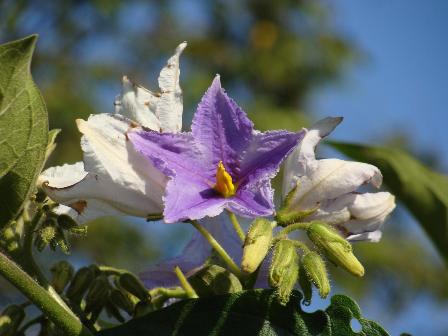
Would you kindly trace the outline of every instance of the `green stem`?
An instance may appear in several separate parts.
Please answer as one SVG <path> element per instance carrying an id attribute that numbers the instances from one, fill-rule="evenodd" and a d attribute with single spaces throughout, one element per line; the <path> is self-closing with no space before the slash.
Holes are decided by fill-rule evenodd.
<path id="1" fill-rule="evenodd" d="M 153 297 L 162 296 L 170 298 L 186 298 L 188 297 L 186 291 L 181 287 L 168 288 L 162 287 L 156 287 L 158 288 L 154 288 L 151 290 L 149 292 L 152 298 Z"/>
<path id="2" fill-rule="evenodd" d="M 180 282 L 182 287 L 189 298 L 198 298 L 198 296 L 193 288 L 188 281 L 183 273 L 177 265 L 174 269 L 174 271 Z"/>
<path id="3" fill-rule="evenodd" d="M 0 251 L 0 273 L 13 285 L 19 290 L 45 314 L 56 325 L 64 331 L 66 336 L 92 336 L 91 332 L 72 314 L 65 310 L 45 289 L 40 286 L 25 272 L 21 268 Z"/>
<path id="4" fill-rule="evenodd" d="M 204 227 L 199 224 L 196 220 L 189 221 L 202 235 L 215 250 L 218 254 L 229 267 L 234 274 L 240 279 L 244 278 L 244 275 L 240 269 L 237 265 L 224 249 Z"/>
<path id="5" fill-rule="evenodd" d="M 288 234 L 293 231 L 298 230 L 306 230 L 312 224 L 309 222 L 306 222 L 302 223 L 297 223 L 291 224 L 286 227 L 283 229 L 278 233 L 278 237 L 280 237 Z"/>
<path id="6" fill-rule="evenodd" d="M 228 214 L 231 222 L 237 234 L 243 243 L 245 240 L 245 234 L 241 227 L 237 218 L 235 214 L 229 211 L 227 211 Z"/>

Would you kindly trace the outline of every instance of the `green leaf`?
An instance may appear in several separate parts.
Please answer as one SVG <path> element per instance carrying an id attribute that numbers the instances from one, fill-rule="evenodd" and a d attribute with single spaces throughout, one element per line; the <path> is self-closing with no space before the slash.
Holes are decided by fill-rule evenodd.
<path id="1" fill-rule="evenodd" d="M 0 45 L 0 133 L 2 137 L 0 141 L 0 199 L 0 227 L 16 216 L 22 208 L 24 202 L 30 195 L 43 165 L 48 138 L 48 122 L 47 113 L 43 99 L 31 76 L 30 65 L 37 37 L 36 34 L 20 40 Z"/>
<path id="2" fill-rule="evenodd" d="M 432 240 L 446 261 L 448 261 L 448 177 L 433 171 L 402 150 L 394 148 L 373 147 L 362 145 L 333 142 L 328 142 L 328 144 L 348 156 L 358 161 L 367 162 L 376 166 L 380 169 L 383 175 L 385 184 L 390 189 L 415 217 L 420 223 L 426 232 Z"/>
<path id="3" fill-rule="evenodd" d="M 221 266 L 215 265 L 209 265 L 200 270 L 188 279 L 189 282 L 200 297 L 230 293 L 240 292 L 242 289 L 242 285 L 236 276 Z"/>
<path id="4" fill-rule="evenodd" d="M 381 327 L 374 322 L 362 318 L 358 306 L 350 298 L 340 295 L 335 296 L 326 311 L 319 310 L 312 313 L 304 312 L 301 308 L 300 303 L 302 296 L 300 292 L 294 291 L 288 304 L 284 306 L 280 304 L 274 291 L 270 290 L 254 290 L 222 295 L 206 298 L 185 300 L 113 328 L 101 331 L 98 335 L 103 336 L 163 335 L 252 335 L 321 335 L 325 336 L 388 335 Z M 351 329 L 350 323 L 352 318 L 358 319 L 362 327 L 362 332 L 356 333 Z"/>

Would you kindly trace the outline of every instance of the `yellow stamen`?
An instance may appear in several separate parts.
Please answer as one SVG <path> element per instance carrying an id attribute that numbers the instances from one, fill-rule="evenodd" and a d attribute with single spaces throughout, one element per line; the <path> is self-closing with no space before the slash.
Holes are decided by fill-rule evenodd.
<path id="1" fill-rule="evenodd" d="M 227 198 L 233 196 L 235 193 L 235 189 L 236 189 L 233 183 L 232 178 L 228 172 L 226 170 L 222 162 L 223 161 L 220 161 L 217 168 L 216 177 L 216 185 L 215 183 L 214 189 L 224 197 Z"/>

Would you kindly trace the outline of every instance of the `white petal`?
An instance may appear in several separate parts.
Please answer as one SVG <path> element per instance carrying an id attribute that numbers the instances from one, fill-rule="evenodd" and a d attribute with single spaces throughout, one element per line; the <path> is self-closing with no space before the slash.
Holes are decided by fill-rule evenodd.
<path id="1" fill-rule="evenodd" d="M 127 214 L 119 211 L 113 207 L 106 203 L 102 201 L 93 199 L 89 199 L 85 200 L 81 200 L 77 202 L 70 204 L 71 206 L 60 205 L 53 209 L 53 212 L 57 214 L 65 214 L 70 216 L 76 221 L 80 224 L 83 224 L 91 221 L 97 218 L 108 216 L 126 216 Z"/>
<path id="2" fill-rule="evenodd" d="M 342 195 L 355 191 L 364 184 L 370 183 L 376 187 L 380 187 L 382 180 L 382 175 L 378 168 L 372 165 L 363 163 L 334 159 L 325 159 L 321 160 L 316 160 L 314 168 L 309 169 L 305 175 L 297 177 L 298 188 L 292 199 L 291 205 L 291 209 L 300 210 L 305 210 L 314 208 L 324 201 L 330 199 L 334 199 Z"/>
<path id="3" fill-rule="evenodd" d="M 116 115 L 102 114 L 91 116 L 87 122 L 82 120 L 77 121 L 79 129 L 84 135 L 82 139 L 82 146 L 84 153 L 84 171 L 81 163 L 51 168 L 45 171 L 39 179 L 51 199 L 72 207 L 80 214 L 87 218 L 95 217 L 102 213 L 109 214 L 125 214 L 144 217 L 150 214 L 161 213 L 163 209 L 162 197 L 166 183 L 166 177 L 153 167 L 151 163 L 135 151 L 126 139 L 125 133 L 130 127 L 134 126 L 131 121 Z"/>
<path id="4" fill-rule="evenodd" d="M 285 170 L 283 182 L 283 194 L 286 195 L 290 190 L 296 186 L 297 177 L 305 175 L 307 172 L 315 166 L 315 149 L 320 140 L 329 134 L 342 122 L 343 118 L 341 117 L 327 117 L 317 122 L 309 129 L 304 129 L 305 133 L 304 137 L 293 152 L 287 159 L 285 163 Z"/>
<path id="5" fill-rule="evenodd" d="M 370 232 L 366 232 L 359 234 L 354 234 L 347 237 L 346 239 L 351 242 L 362 241 L 375 242 L 379 242 L 381 239 L 382 235 L 382 231 L 378 230 L 376 231 Z"/>
<path id="6" fill-rule="evenodd" d="M 182 127 L 182 120 L 183 106 L 182 91 L 179 84 L 180 69 L 179 64 L 179 57 L 187 45 L 187 43 L 183 42 L 176 48 L 176 52 L 168 61 L 166 66 L 161 71 L 158 81 L 161 92 L 161 96 L 157 106 L 156 114 L 160 122 L 162 132 L 179 132 Z"/>
<path id="7" fill-rule="evenodd" d="M 161 125 L 156 115 L 157 104 L 160 98 L 160 95 L 152 92 L 138 85 L 133 83 L 125 76 L 122 79 L 122 93 L 118 95 L 115 101 L 115 112 L 128 118 L 144 126 L 153 130 L 160 131 Z"/>

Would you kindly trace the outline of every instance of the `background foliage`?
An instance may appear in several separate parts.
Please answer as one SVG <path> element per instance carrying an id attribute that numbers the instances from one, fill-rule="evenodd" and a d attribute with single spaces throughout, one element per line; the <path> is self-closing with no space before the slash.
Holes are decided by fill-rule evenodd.
<path id="1" fill-rule="evenodd" d="M 0 0 L 0 42 L 13 40 L 35 32 L 42 34 L 32 69 L 47 103 L 51 128 L 63 128 L 51 165 L 78 161 L 81 157 L 78 133 L 73 120 L 85 117 L 92 113 L 113 111 L 113 96 L 119 92 L 119 80 L 124 73 L 147 87 L 155 87 L 156 76 L 166 57 L 180 41 L 188 40 L 189 46 L 182 58 L 181 84 L 184 90 L 185 114 L 184 125 L 187 129 L 196 104 L 215 73 L 221 73 L 224 85 L 250 114 L 259 129 L 278 128 L 298 129 L 314 118 L 307 104 L 314 92 L 324 84 L 337 81 L 352 64 L 366 58 L 359 47 L 334 29 L 334 13 L 325 1 L 193 1 L 188 3 L 179 1 L 90 1 Z M 447 286 L 448 274 L 445 267 L 433 253 L 409 233 L 409 218 L 400 211 L 388 222 L 384 240 L 379 245 L 360 244 L 354 248 L 367 268 L 366 280 L 351 279 L 335 271 L 335 282 L 343 286 L 342 291 L 355 295 L 369 306 L 375 306 L 379 300 L 395 314 L 421 294 L 443 303 L 448 294 Z M 79 266 L 92 261 L 139 270 L 153 259 L 177 252 L 190 233 L 187 227 L 164 228 L 159 224 L 148 230 L 148 224 L 106 219 L 92 224 L 87 238 L 76 238 L 72 261 Z M 4 302 L 15 301 L 14 294 L 5 284 L 0 292 Z M 408 146 L 406 139 L 396 142 L 396 135 L 390 134 L 391 144 Z M 45 253 L 42 261 L 55 258 L 54 253 Z M 162 237 L 170 237 L 170 242 L 162 246 L 155 241 L 167 241 Z"/>

